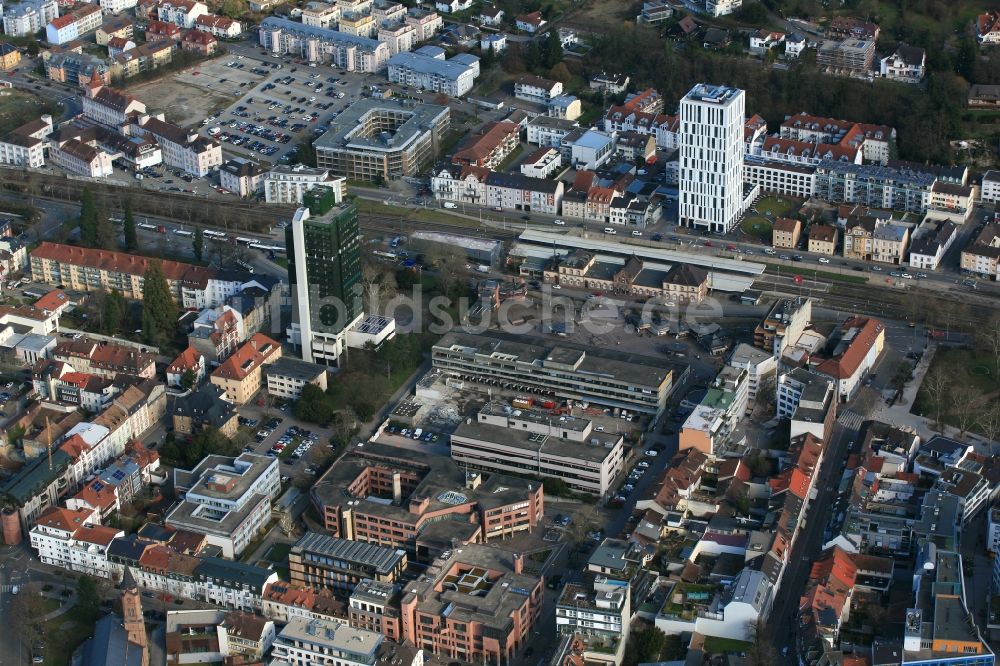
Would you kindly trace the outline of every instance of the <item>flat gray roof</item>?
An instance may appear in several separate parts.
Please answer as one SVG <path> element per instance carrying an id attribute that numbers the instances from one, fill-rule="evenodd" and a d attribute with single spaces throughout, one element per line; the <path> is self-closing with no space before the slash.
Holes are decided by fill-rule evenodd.
<path id="1" fill-rule="evenodd" d="M 265 376 L 285 377 L 306 382 L 311 382 L 325 373 L 327 369 L 323 366 L 287 356 L 282 356 L 276 361 L 264 367 Z"/>
<path id="2" fill-rule="evenodd" d="M 380 574 L 391 574 L 405 554 L 403 551 L 384 547 L 368 543 L 337 538 L 314 532 L 308 532 L 294 545 L 292 552 L 305 551 L 318 554 L 350 563 L 364 565 L 372 567 Z"/>
<path id="3" fill-rule="evenodd" d="M 409 104 L 394 100 L 361 99 L 348 107 L 328 123 L 329 129 L 313 143 L 317 149 L 358 149 L 392 151 L 404 149 L 449 116 L 449 108 L 440 106 L 427 104 Z M 381 112 L 408 116 L 391 134 L 366 137 L 360 133 L 364 122 L 370 114 Z"/>
<path id="4" fill-rule="evenodd" d="M 344 43 L 356 46 L 373 52 L 381 43 L 377 40 L 328 29 L 306 25 L 302 23 L 272 16 L 264 19 L 259 28 L 264 29 L 279 29 L 284 31 L 314 38 L 331 43 Z"/>
<path id="5" fill-rule="evenodd" d="M 401 52 L 392 56 L 388 62 L 389 66 L 403 67 L 421 73 L 434 75 L 449 80 L 456 81 L 465 74 L 473 70 L 471 65 L 451 60 L 444 60 L 427 55 L 408 52 Z"/>

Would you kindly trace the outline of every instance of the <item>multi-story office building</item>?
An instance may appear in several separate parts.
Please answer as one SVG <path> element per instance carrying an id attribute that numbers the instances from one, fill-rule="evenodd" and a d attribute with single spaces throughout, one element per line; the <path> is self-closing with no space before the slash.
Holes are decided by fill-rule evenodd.
<path id="1" fill-rule="evenodd" d="M 77 291 L 118 290 L 128 299 L 141 300 L 143 278 L 153 260 L 144 257 L 118 252 L 78 247 L 45 241 L 29 255 L 32 281 L 53 285 L 61 285 Z M 237 293 L 244 283 L 244 276 L 225 273 L 213 269 L 167 260 L 158 261 L 176 301 L 181 307 L 201 309 L 218 306 Z"/>
<path id="2" fill-rule="evenodd" d="M 523 555 L 477 544 L 469 544 L 441 555 L 419 580 L 407 585 L 401 601 L 403 639 L 424 650 L 447 659 L 457 659 L 474 663 L 502 664 L 510 661 L 530 636 L 541 609 L 543 593 L 542 580 L 537 576 L 525 574 L 523 570 Z"/>
<path id="3" fill-rule="evenodd" d="M 871 74 L 875 52 L 875 40 L 858 39 L 853 37 L 841 41 L 827 40 L 822 42 L 817 51 L 816 61 L 818 66 L 832 73 L 852 75 L 860 75 Z"/>
<path id="4" fill-rule="evenodd" d="M 801 368 L 795 368 L 791 372 L 779 375 L 777 385 L 777 417 L 791 420 L 791 438 L 810 433 L 822 442 L 829 436 L 836 414 L 836 398 L 834 382 L 826 376 Z"/>
<path id="5" fill-rule="evenodd" d="M 290 339 L 301 347 L 301 358 L 310 363 L 336 364 L 346 345 L 347 331 L 364 316 L 359 290 L 361 278 L 360 242 L 356 207 L 352 204 L 343 204 L 313 218 L 309 208 L 298 208 L 286 233 L 286 245 L 289 250 L 289 279 L 296 309 L 297 321 L 293 318 Z"/>
<path id="6" fill-rule="evenodd" d="M 323 366 L 290 357 L 284 356 L 265 367 L 264 372 L 268 395 L 286 400 L 297 400 L 301 395 L 303 388 L 307 385 L 314 385 L 325 391 L 327 387 L 327 368 Z"/>
<path id="7" fill-rule="evenodd" d="M 548 413 L 522 409 L 512 411 L 507 403 L 492 402 L 484 406 L 473 421 L 461 424 L 451 437 L 451 457 L 459 464 L 471 469 L 561 479 L 575 491 L 604 496 L 611 492 L 624 470 L 624 440 L 621 434 L 594 431 L 591 420 L 569 416 L 554 417 Z"/>
<path id="8" fill-rule="evenodd" d="M 388 75 L 389 81 L 431 91 L 443 93 L 455 97 L 464 95 L 471 90 L 479 70 L 478 63 L 474 66 L 453 60 L 443 60 L 420 53 L 398 52 L 388 60 Z"/>
<path id="9" fill-rule="evenodd" d="M 174 483 L 178 493 L 183 493 L 183 499 L 167 516 L 165 523 L 171 527 L 193 531 L 205 535 L 209 544 L 219 547 L 226 558 L 238 557 L 244 549 L 268 524 L 271 512 L 271 502 L 279 496 L 281 489 L 277 459 L 245 453 L 235 459 L 222 456 L 208 456 L 191 471 L 174 469 Z"/>
<path id="10" fill-rule="evenodd" d="M 318 166 L 350 179 L 371 181 L 376 180 L 392 180 L 406 176 L 415 176 L 434 160 L 450 123 L 450 113 L 447 107 L 426 104 L 408 105 L 392 100 L 363 99 L 351 105 L 329 123 L 329 130 L 314 142 Z"/>
<path id="11" fill-rule="evenodd" d="M 808 198 L 813 195 L 816 185 L 816 170 L 814 166 L 769 160 L 748 154 L 744 158 L 744 177 L 746 182 L 753 186 L 758 186 L 762 192 L 791 196 L 799 198 Z"/>
<path id="12" fill-rule="evenodd" d="M 337 537 L 406 550 L 411 559 L 426 561 L 458 544 L 479 543 L 485 540 L 500 539 L 539 525 L 544 512 L 544 493 L 541 483 L 494 473 L 484 482 L 480 474 L 465 470 L 451 460 L 374 442 L 367 442 L 340 459 L 312 488 L 311 497 L 323 519 L 324 528 Z"/>
<path id="13" fill-rule="evenodd" d="M 262 47 L 274 54 L 290 54 L 313 63 L 329 63 L 335 67 L 353 71 L 374 73 L 384 68 L 390 56 L 389 45 L 374 39 L 324 28 L 311 26 L 270 15 L 262 21 L 259 30 L 259 39 Z"/>
<path id="14" fill-rule="evenodd" d="M 679 216 L 680 224 L 689 227 L 727 233 L 737 222 L 743 211 L 745 198 L 743 177 L 745 92 L 736 88 L 698 83 L 681 101 Z"/>
<path id="15" fill-rule="evenodd" d="M 313 589 L 326 588 L 346 597 L 363 580 L 391 584 L 397 581 L 407 565 L 406 551 L 366 543 L 337 538 L 314 532 L 308 532 L 298 540 L 289 553 L 289 572 L 292 583 Z"/>
<path id="16" fill-rule="evenodd" d="M 312 188 L 319 187 L 325 187 L 331 189 L 334 193 L 334 201 L 339 204 L 346 194 L 346 178 L 331 176 L 327 168 L 313 168 L 299 164 L 294 166 L 278 165 L 273 168 L 264 176 L 263 187 L 266 203 L 272 203 L 301 205 L 303 201 L 303 195 Z"/>
<path id="17" fill-rule="evenodd" d="M 668 397 L 687 369 L 666 364 L 662 360 L 620 355 L 596 348 L 583 349 L 547 344 L 543 341 L 522 336 L 510 337 L 493 332 L 478 335 L 449 333 L 439 340 L 432 350 L 433 366 L 448 374 L 474 382 L 500 386 L 565 399 L 586 401 L 612 407 L 657 415 L 663 410 Z"/>

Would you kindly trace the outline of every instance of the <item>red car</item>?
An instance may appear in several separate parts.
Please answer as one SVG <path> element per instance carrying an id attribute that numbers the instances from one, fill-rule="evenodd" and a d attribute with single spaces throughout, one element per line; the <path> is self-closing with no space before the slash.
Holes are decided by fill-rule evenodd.
<path id="1" fill-rule="evenodd" d="M 705 247 L 713 247 L 713 245 L 711 241 L 705 241 L 704 244 Z"/>
<path id="2" fill-rule="evenodd" d="M 727 250 L 731 251 L 735 251 L 737 248 L 735 244 L 728 244 L 726 247 Z"/>

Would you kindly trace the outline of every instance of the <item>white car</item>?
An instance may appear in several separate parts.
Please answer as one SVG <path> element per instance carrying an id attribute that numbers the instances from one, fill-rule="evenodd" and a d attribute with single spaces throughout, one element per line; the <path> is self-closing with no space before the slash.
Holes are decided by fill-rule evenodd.
<path id="1" fill-rule="evenodd" d="M 640 237 L 643 235 L 641 231 L 635 230 L 633 230 L 631 235 L 634 237 Z"/>
<path id="2" fill-rule="evenodd" d="M 907 279 L 911 279 L 913 278 L 912 274 L 906 273 L 908 272 L 903 272 L 901 275 L 902 278 Z"/>
<path id="3" fill-rule="evenodd" d="M 658 454 L 658 452 L 654 450 L 647 450 L 645 453 L 646 456 L 652 457 L 656 457 Z"/>
<path id="4" fill-rule="evenodd" d="M 605 234 L 614 235 L 617 233 L 615 229 L 611 228 L 605 228 L 604 231 Z"/>
<path id="5" fill-rule="evenodd" d="M 824 264 L 829 264 L 830 262 L 829 258 L 824 257 L 820 257 L 818 260 L 819 263 Z"/>
<path id="6" fill-rule="evenodd" d="M 554 224 L 558 226 L 564 226 L 565 224 L 565 222 L 564 221 L 560 219 L 556 219 L 555 221 L 554 219 Z"/>
<path id="7" fill-rule="evenodd" d="M 557 284 L 553 284 L 552 287 L 553 290 L 561 290 L 561 285 Z"/>

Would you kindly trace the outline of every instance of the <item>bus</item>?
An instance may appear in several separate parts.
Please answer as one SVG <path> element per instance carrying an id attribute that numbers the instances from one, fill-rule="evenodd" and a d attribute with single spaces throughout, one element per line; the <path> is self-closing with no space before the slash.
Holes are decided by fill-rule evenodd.
<path id="1" fill-rule="evenodd" d="M 250 246 L 249 245 L 256 242 L 256 239 L 247 237 L 237 237 L 236 240 L 237 243 Z"/>
<path id="2" fill-rule="evenodd" d="M 250 263 L 245 261 L 241 259 L 236 259 L 236 263 L 250 273 L 254 273 L 254 267 Z"/>
<path id="3" fill-rule="evenodd" d="M 193 232 L 181 229 L 174 229 L 173 232 L 175 234 L 181 236 L 189 237 L 193 236 Z"/>
<path id="4" fill-rule="evenodd" d="M 223 241 L 227 240 L 227 235 L 224 233 L 212 230 L 204 230 L 203 235 L 208 238 Z"/>
<path id="5" fill-rule="evenodd" d="M 140 223 L 136 225 L 138 228 L 155 231 L 157 230 L 157 226 L 152 224 L 146 223 Z"/>
<path id="6" fill-rule="evenodd" d="M 249 243 L 248 248 L 271 252 L 285 252 L 285 247 L 281 246 L 274 245 L 270 245 L 254 241 L 256 242 Z"/>
<path id="7" fill-rule="evenodd" d="M 396 254 L 392 252 L 376 250 L 372 253 L 376 256 L 382 257 L 387 259 L 394 260 L 398 257 Z"/>

